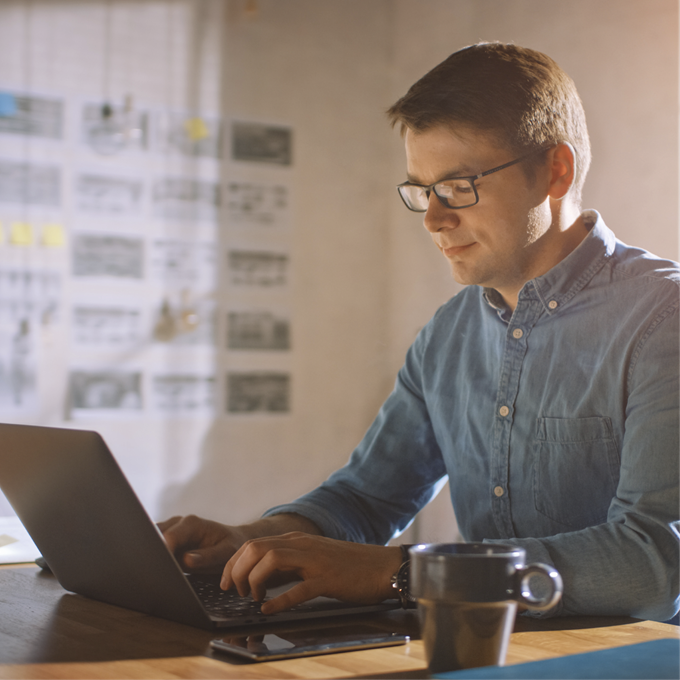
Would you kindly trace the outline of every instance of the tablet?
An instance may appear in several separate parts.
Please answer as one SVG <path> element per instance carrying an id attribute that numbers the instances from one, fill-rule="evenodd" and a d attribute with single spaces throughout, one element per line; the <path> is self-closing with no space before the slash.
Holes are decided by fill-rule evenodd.
<path id="1" fill-rule="evenodd" d="M 265 661 L 324 654 L 406 644 L 410 640 L 409 636 L 382 630 L 378 628 L 365 625 L 347 625 L 340 627 L 295 631 L 243 636 L 229 635 L 211 641 L 211 646 L 214 650 L 235 655 L 255 661 Z"/>

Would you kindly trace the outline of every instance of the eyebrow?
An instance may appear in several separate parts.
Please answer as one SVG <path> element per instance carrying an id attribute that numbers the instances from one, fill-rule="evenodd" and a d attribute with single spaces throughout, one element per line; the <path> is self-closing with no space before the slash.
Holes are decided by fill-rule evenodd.
<path id="1" fill-rule="evenodd" d="M 469 166 L 459 166 L 459 167 L 446 173 L 441 178 L 437 179 L 435 183 L 452 179 L 467 177 L 474 177 L 478 174 Z M 407 181 L 413 184 L 418 184 L 423 186 L 427 186 L 419 181 L 411 174 L 407 173 Z"/>

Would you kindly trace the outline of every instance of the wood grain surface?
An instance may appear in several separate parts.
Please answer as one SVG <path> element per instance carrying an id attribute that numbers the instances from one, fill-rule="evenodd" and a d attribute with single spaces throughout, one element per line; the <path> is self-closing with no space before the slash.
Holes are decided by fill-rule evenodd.
<path id="1" fill-rule="evenodd" d="M 0 679 L 51 678 L 289 678 L 293 679 L 366 677 L 417 678 L 427 677 L 422 643 L 419 639 L 415 612 L 390 612 L 371 616 L 371 621 L 382 627 L 411 635 L 413 641 L 405 646 L 261 663 L 252 663 L 212 652 L 208 643 L 220 633 L 197 629 L 84 598 L 64 591 L 54 578 L 34 567 L 0 569 Z M 517 621 L 508 652 L 507 663 L 517 663 L 589 651 L 660 638 L 678 637 L 678 628 L 672 625 L 621 618 L 566 618 L 538 621 L 520 617 Z M 365 621 L 366 617 L 344 617 L 341 623 Z M 270 625 L 259 632 L 269 632 L 282 629 Z"/>

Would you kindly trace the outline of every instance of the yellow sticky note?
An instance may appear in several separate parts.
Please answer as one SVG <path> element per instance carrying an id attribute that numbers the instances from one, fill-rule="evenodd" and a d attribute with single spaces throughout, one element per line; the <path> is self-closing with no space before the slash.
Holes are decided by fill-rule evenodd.
<path id="1" fill-rule="evenodd" d="M 61 224 L 53 223 L 43 225 L 41 242 L 43 246 L 50 247 L 63 247 L 65 244 L 65 235 L 63 226 Z"/>
<path id="2" fill-rule="evenodd" d="M 198 141 L 207 138 L 209 135 L 209 131 L 207 126 L 203 119 L 197 117 L 195 118 L 187 119 L 184 124 L 184 128 L 187 135 L 191 141 Z"/>
<path id="3" fill-rule="evenodd" d="M 33 230 L 31 223 L 21 222 L 15 222 L 11 224 L 10 238 L 10 242 L 12 245 L 27 246 L 32 245 L 34 241 Z"/>

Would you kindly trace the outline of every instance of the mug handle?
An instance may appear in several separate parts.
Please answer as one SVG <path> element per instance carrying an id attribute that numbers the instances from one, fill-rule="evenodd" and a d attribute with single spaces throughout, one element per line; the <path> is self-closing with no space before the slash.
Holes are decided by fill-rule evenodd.
<path id="1" fill-rule="evenodd" d="M 550 609 L 558 603 L 562 595 L 563 589 L 563 583 L 560 575 L 554 567 L 541 563 L 536 563 L 517 568 L 516 577 L 519 584 L 517 602 L 522 604 L 533 610 L 540 611 L 545 611 Z M 548 578 L 551 588 L 551 592 L 542 597 L 536 597 L 531 590 L 530 583 L 531 577 L 536 574 Z"/>

